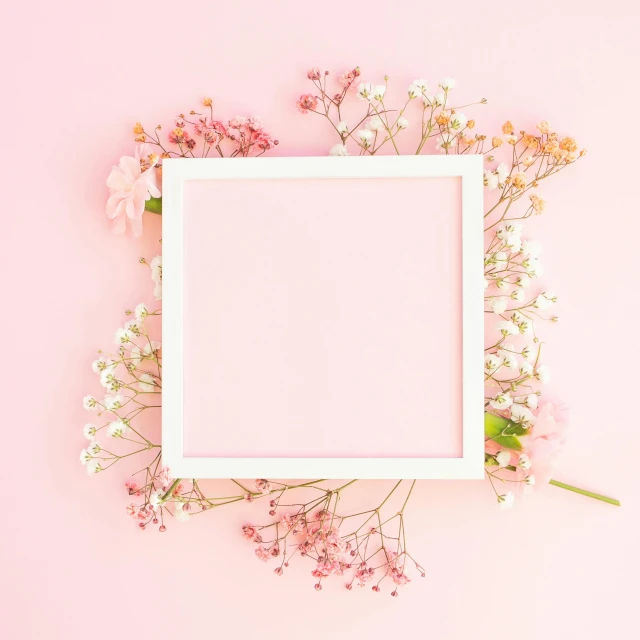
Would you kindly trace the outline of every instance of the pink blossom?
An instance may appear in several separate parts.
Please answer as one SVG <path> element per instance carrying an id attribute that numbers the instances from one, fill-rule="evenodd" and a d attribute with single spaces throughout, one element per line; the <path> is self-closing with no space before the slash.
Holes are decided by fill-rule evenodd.
<path id="1" fill-rule="evenodd" d="M 253 116 L 248 118 L 246 122 L 246 126 L 252 131 L 258 133 L 263 130 L 263 125 L 258 117 Z"/>
<path id="2" fill-rule="evenodd" d="M 310 69 L 307 73 L 307 78 L 310 80 L 315 81 L 319 79 L 321 74 L 319 67 L 315 67 Z"/>
<path id="3" fill-rule="evenodd" d="M 403 571 L 402 569 L 392 568 L 389 574 L 395 584 L 399 586 L 403 586 L 409 583 L 410 580 Z"/>
<path id="4" fill-rule="evenodd" d="M 263 494 L 268 494 L 271 490 L 271 485 L 267 479 L 255 479 L 255 487 L 257 491 Z"/>
<path id="5" fill-rule="evenodd" d="M 271 136 L 263 132 L 262 132 L 255 138 L 255 144 L 261 149 L 265 151 L 272 148 L 278 144 L 278 140 L 273 140 Z"/>
<path id="6" fill-rule="evenodd" d="M 306 114 L 310 110 L 314 110 L 317 106 L 318 102 L 318 98 L 311 94 L 303 94 L 298 100 L 296 104 L 297 108 L 301 113 Z"/>
<path id="7" fill-rule="evenodd" d="M 281 527 L 282 526 L 285 531 L 289 531 L 293 528 L 295 523 L 294 519 L 291 515 L 287 514 L 286 514 L 281 518 L 280 523 Z"/>
<path id="8" fill-rule="evenodd" d="M 338 575 L 342 575 L 344 571 L 344 566 L 336 560 L 320 560 L 317 564 L 316 568 L 312 571 L 312 576 L 318 578 L 325 578 L 333 574 Z"/>
<path id="9" fill-rule="evenodd" d="M 352 87 L 354 80 L 361 74 L 358 68 L 355 69 L 351 70 L 345 72 L 338 77 L 338 81 L 341 86 L 345 88 L 348 88 Z"/>
<path id="10" fill-rule="evenodd" d="M 355 579 L 360 587 L 364 587 L 368 581 L 369 581 L 374 577 L 375 573 L 374 568 L 367 567 L 364 562 L 360 567 L 355 573 Z"/>
<path id="11" fill-rule="evenodd" d="M 327 553 L 330 557 L 334 557 L 345 552 L 347 547 L 347 544 L 345 540 L 341 538 L 337 530 L 330 533 L 327 537 L 325 541 L 325 548 Z"/>
<path id="12" fill-rule="evenodd" d="M 134 518 L 136 515 L 137 511 L 137 507 L 135 504 L 131 503 L 127 506 L 126 511 L 128 516 Z"/>
<path id="13" fill-rule="evenodd" d="M 161 193 L 157 185 L 155 163 L 146 170 L 142 172 L 140 151 L 136 150 L 135 157 L 122 156 L 118 167 L 113 167 L 106 183 L 110 191 L 106 207 L 107 217 L 113 221 L 112 226 L 114 232 L 119 234 L 125 231 L 128 220 L 135 236 L 140 236 L 142 232 L 142 215 L 145 209 L 145 203 L 152 197 L 160 197 Z"/>
<path id="14" fill-rule="evenodd" d="M 256 557 L 261 560 L 265 562 L 267 562 L 271 557 L 269 550 L 265 547 L 264 546 L 260 546 L 255 549 L 255 551 Z"/>
<path id="15" fill-rule="evenodd" d="M 247 120 L 247 118 L 243 116 L 236 116 L 230 120 L 229 123 L 229 127 L 236 129 L 239 129 L 246 124 Z"/>
<path id="16" fill-rule="evenodd" d="M 257 528 L 250 524 L 246 524 L 242 526 L 242 532 L 245 538 L 254 542 L 260 543 L 262 542 L 262 538 L 257 529 Z"/>
<path id="17" fill-rule="evenodd" d="M 132 495 L 141 495 L 140 488 L 136 481 L 130 480 L 125 483 L 125 487 L 127 488 L 129 494 Z"/>
<path id="18" fill-rule="evenodd" d="M 170 469 L 166 466 L 160 467 L 160 469 L 156 479 L 159 481 L 163 489 L 167 489 L 170 485 L 172 483 L 172 479 L 170 475 Z"/>

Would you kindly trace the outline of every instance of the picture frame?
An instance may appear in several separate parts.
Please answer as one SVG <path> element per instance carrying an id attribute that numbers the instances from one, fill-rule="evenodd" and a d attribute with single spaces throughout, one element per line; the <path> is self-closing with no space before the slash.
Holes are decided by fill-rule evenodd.
<path id="1" fill-rule="evenodd" d="M 483 354 L 484 296 L 480 271 L 483 258 L 483 158 L 478 155 L 420 156 L 227 158 L 186 159 L 164 159 L 163 164 L 163 318 L 163 382 L 162 429 L 163 460 L 174 477 L 212 478 L 312 478 L 340 478 L 355 477 L 363 479 L 409 478 L 424 479 L 481 479 L 484 473 Z M 278 180 L 345 181 L 400 179 L 430 180 L 440 178 L 459 178 L 461 193 L 460 249 L 461 265 L 450 265 L 456 269 L 460 268 L 461 319 L 452 319 L 461 325 L 461 368 L 460 391 L 462 424 L 461 455 L 429 457 L 344 456 L 262 457 L 185 455 L 185 405 L 184 352 L 185 322 L 184 313 L 185 277 L 185 186 L 194 181 L 268 181 Z M 439 407 L 444 424 L 447 420 L 447 406 Z"/>

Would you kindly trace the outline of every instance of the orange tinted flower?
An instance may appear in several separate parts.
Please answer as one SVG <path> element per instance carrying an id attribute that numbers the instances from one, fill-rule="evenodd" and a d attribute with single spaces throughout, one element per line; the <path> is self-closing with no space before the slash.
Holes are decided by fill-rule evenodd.
<path id="1" fill-rule="evenodd" d="M 134 134 L 139 135 L 143 133 L 144 129 L 141 123 L 137 121 L 135 125 L 132 130 Z"/>
<path id="2" fill-rule="evenodd" d="M 514 130 L 513 124 L 509 121 L 507 121 L 503 124 L 502 129 L 503 133 L 508 135 L 513 134 Z"/>
<path id="3" fill-rule="evenodd" d="M 573 152 L 577 150 L 577 145 L 575 139 L 568 137 L 563 137 L 560 142 L 560 149 L 570 152 Z"/>
<path id="4" fill-rule="evenodd" d="M 501 137 L 497 136 L 496 136 L 492 138 L 492 145 L 495 149 L 495 147 L 499 147 L 503 144 L 503 140 Z"/>

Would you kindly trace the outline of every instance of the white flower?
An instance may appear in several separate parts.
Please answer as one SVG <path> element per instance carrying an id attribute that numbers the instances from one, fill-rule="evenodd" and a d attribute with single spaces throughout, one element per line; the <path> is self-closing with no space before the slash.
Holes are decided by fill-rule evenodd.
<path id="1" fill-rule="evenodd" d="M 513 404 L 511 407 L 511 420 L 527 428 L 532 425 L 535 420 L 535 418 L 531 412 L 528 408 L 520 404 Z"/>
<path id="2" fill-rule="evenodd" d="M 374 91 L 373 87 L 371 83 L 360 83 L 357 89 L 357 94 L 356 92 L 357 97 L 363 100 L 370 100 L 373 95 L 373 91 Z"/>
<path id="3" fill-rule="evenodd" d="M 468 120 L 466 116 L 462 113 L 456 112 L 451 117 L 449 121 L 449 127 L 454 130 L 460 131 L 466 127 Z"/>
<path id="4" fill-rule="evenodd" d="M 530 459 L 528 455 L 523 453 L 519 457 L 518 466 L 524 470 L 527 470 L 531 468 L 532 464 Z"/>
<path id="5" fill-rule="evenodd" d="M 511 508 L 513 506 L 515 498 L 513 492 L 508 492 L 498 496 L 498 501 L 500 509 L 503 510 Z"/>
<path id="6" fill-rule="evenodd" d="M 181 522 L 185 522 L 189 518 L 188 507 L 187 503 L 175 502 L 174 516 L 177 520 Z"/>
<path id="7" fill-rule="evenodd" d="M 542 252 L 542 248 L 540 243 L 536 241 L 530 240 L 525 240 L 522 244 L 522 253 L 527 257 L 538 258 Z"/>
<path id="8" fill-rule="evenodd" d="M 408 88 L 408 93 L 409 99 L 414 99 L 421 95 L 423 93 L 422 88 L 414 84 L 411 84 Z"/>
<path id="9" fill-rule="evenodd" d="M 97 428 L 92 424 L 86 424 L 83 428 L 83 435 L 89 440 L 93 440 L 97 431 Z"/>
<path id="10" fill-rule="evenodd" d="M 443 153 L 450 149 L 455 145 L 457 138 L 457 133 L 453 132 L 443 132 L 436 140 L 436 149 Z"/>
<path id="11" fill-rule="evenodd" d="M 116 375 L 113 371 L 109 370 L 104 370 L 100 376 L 100 384 L 104 387 L 109 391 L 117 391 L 121 386 L 121 384 L 116 377 Z"/>
<path id="12" fill-rule="evenodd" d="M 503 313 L 506 309 L 508 304 L 508 297 L 500 296 L 502 297 L 492 297 L 489 302 L 491 308 L 494 313 L 499 314 Z"/>
<path id="13" fill-rule="evenodd" d="M 525 484 L 531 486 L 535 485 L 535 479 L 534 475 L 528 475 L 524 480 Z"/>
<path id="14" fill-rule="evenodd" d="M 151 269 L 151 277 L 156 286 L 154 288 L 154 297 L 158 300 L 162 300 L 162 257 L 163 256 L 159 255 L 154 257 L 151 261 L 150 265 Z"/>
<path id="15" fill-rule="evenodd" d="M 329 152 L 330 156 L 348 156 L 349 154 L 348 153 L 347 146 L 343 144 L 337 144 L 331 148 Z"/>
<path id="16" fill-rule="evenodd" d="M 509 408 L 513 403 L 513 401 L 509 393 L 510 392 L 501 392 L 492 399 L 489 404 L 495 409 L 499 410 L 503 410 Z"/>
<path id="17" fill-rule="evenodd" d="M 539 294 L 533 304 L 534 307 L 542 310 L 546 309 L 553 304 L 544 294 Z"/>
<path id="18" fill-rule="evenodd" d="M 132 342 L 134 336 L 133 332 L 128 329 L 124 328 L 119 328 L 116 332 L 114 339 L 114 343 L 119 345 L 128 343 Z"/>
<path id="19" fill-rule="evenodd" d="M 143 349 L 143 353 L 145 357 L 155 356 L 161 347 L 161 342 L 154 340 L 152 340 L 146 344 Z"/>
<path id="20" fill-rule="evenodd" d="M 504 321 L 497 323 L 496 327 L 504 336 L 511 335 L 518 335 L 519 331 L 518 327 L 512 322 L 508 321 Z"/>
<path id="21" fill-rule="evenodd" d="M 503 449 L 495 455 L 495 458 L 498 463 L 499 467 L 503 468 L 509 465 L 511 459 L 511 455 L 509 451 Z"/>
<path id="22" fill-rule="evenodd" d="M 96 456 L 100 453 L 101 449 L 101 448 L 97 441 L 92 441 L 90 445 L 87 448 L 87 452 L 92 456 Z"/>
<path id="23" fill-rule="evenodd" d="M 347 123 L 344 121 L 340 121 L 336 127 L 338 132 L 342 135 L 346 134 L 349 131 Z"/>
<path id="24" fill-rule="evenodd" d="M 520 287 L 516 287 L 509 296 L 515 301 L 519 302 L 523 301 L 525 296 L 524 289 Z"/>
<path id="25" fill-rule="evenodd" d="M 162 490 L 156 490 L 151 493 L 149 499 L 150 504 L 154 510 L 159 510 L 166 501 L 162 498 L 166 492 Z"/>
<path id="26" fill-rule="evenodd" d="M 153 377 L 148 373 L 143 373 L 139 379 L 139 387 L 141 391 L 146 392 L 150 392 L 154 391 L 155 387 L 155 383 Z"/>
<path id="27" fill-rule="evenodd" d="M 116 367 L 117 363 L 111 359 L 108 359 L 104 357 L 100 357 L 92 363 L 92 370 L 96 373 L 100 373 L 108 369 Z"/>
<path id="28" fill-rule="evenodd" d="M 136 306 L 135 311 L 135 315 L 138 321 L 142 322 L 144 318 L 148 315 L 148 309 L 144 303 L 140 303 Z"/>
<path id="29" fill-rule="evenodd" d="M 121 437 L 130 430 L 127 424 L 121 420 L 116 420 L 118 421 L 111 422 L 108 427 L 107 432 L 110 437 L 117 438 Z"/>
<path id="30" fill-rule="evenodd" d="M 496 271 L 501 271 L 505 269 L 508 263 L 508 257 L 506 253 L 502 251 L 498 251 L 492 256 L 491 261 L 494 265 Z"/>
<path id="31" fill-rule="evenodd" d="M 527 362 L 524 362 L 520 363 L 519 371 L 522 376 L 526 376 L 528 377 L 533 375 L 533 366 L 531 363 Z"/>
<path id="32" fill-rule="evenodd" d="M 542 294 L 546 299 L 552 303 L 557 303 L 558 300 L 557 295 L 551 292 L 543 292 Z"/>
<path id="33" fill-rule="evenodd" d="M 441 82 L 439 86 L 448 91 L 453 89 L 455 85 L 455 80 L 452 78 L 447 78 Z"/>
<path id="34" fill-rule="evenodd" d="M 522 317 L 518 323 L 518 329 L 521 334 L 525 334 L 533 329 L 533 322 L 530 318 Z"/>
<path id="35" fill-rule="evenodd" d="M 83 399 L 83 405 L 84 409 L 91 411 L 97 411 L 98 409 L 97 400 L 91 395 L 86 395 Z"/>
<path id="36" fill-rule="evenodd" d="M 520 274 L 516 280 L 516 284 L 523 288 L 528 288 L 530 284 L 530 277 L 525 274 Z"/>
<path id="37" fill-rule="evenodd" d="M 372 140 L 374 136 L 373 132 L 365 129 L 363 130 L 357 130 L 357 134 L 360 139 L 361 145 L 365 148 L 370 147 Z"/>
<path id="38" fill-rule="evenodd" d="M 532 409 L 536 409 L 538 405 L 538 395 L 534 393 L 532 394 L 528 394 L 525 399 L 525 404 L 528 408 Z"/>
<path id="39" fill-rule="evenodd" d="M 536 350 L 535 351 L 534 345 L 526 345 L 522 350 L 521 354 L 525 359 L 530 360 L 532 359 L 535 354 Z"/>
<path id="40" fill-rule="evenodd" d="M 397 121 L 397 128 L 400 130 L 406 129 L 409 125 L 409 121 L 405 118 L 404 117 L 400 117 Z"/>
<path id="41" fill-rule="evenodd" d="M 426 92 L 428 85 L 427 81 L 424 79 L 417 79 L 413 81 L 412 85 L 420 89 L 422 93 Z"/>
<path id="42" fill-rule="evenodd" d="M 373 90 L 373 96 L 375 100 L 382 101 L 383 99 L 387 89 L 386 85 L 376 85 Z"/>
<path id="43" fill-rule="evenodd" d="M 513 348 L 512 345 L 503 345 L 503 347 L 498 350 L 498 355 L 502 358 L 504 366 L 510 369 L 516 370 L 518 366 L 517 358 L 513 352 Z"/>
<path id="44" fill-rule="evenodd" d="M 496 173 L 500 184 L 504 184 L 506 179 L 507 178 L 509 174 L 509 170 L 508 169 L 504 163 L 500 163 L 496 169 Z"/>
<path id="45" fill-rule="evenodd" d="M 109 395 L 105 396 L 103 403 L 107 410 L 112 411 L 121 407 L 123 402 L 123 396 L 116 394 L 114 395 Z"/>
<path id="46" fill-rule="evenodd" d="M 493 190 L 498 187 L 498 176 L 493 172 L 488 169 L 484 171 L 484 184 L 489 190 Z"/>
<path id="47" fill-rule="evenodd" d="M 493 354 L 485 354 L 485 373 L 490 374 L 496 370 L 501 364 L 501 360 L 497 355 Z"/>
<path id="48" fill-rule="evenodd" d="M 136 336 L 140 336 L 142 332 L 143 328 L 143 323 L 136 318 L 131 320 L 127 321 L 124 326 L 125 331 L 129 331 Z"/>
<path id="49" fill-rule="evenodd" d="M 550 370 L 546 365 L 542 365 L 537 367 L 535 376 L 541 383 L 545 384 L 549 382 L 551 378 Z"/>
<path id="50" fill-rule="evenodd" d="M 89 462 L 92 458 L 91 454 L 85 449 L 82 449 L 81 453 L 80 454 L 80 462 L 84 465 Z"/>
<path id="51" fill-rule="evenodd" d="M 103 470 L 98 459 L 93 458 L 87 462 L 86 467 L 88 475 L 93 475 Z"/>
<path id="52" fill-rule="evenodd" d="M 377 115 L 375 115 L 368 120 L 365 124 L 366 129 L 373 131 L 379 131 L 385 129 L 385 124 L 381 117 Z"/>

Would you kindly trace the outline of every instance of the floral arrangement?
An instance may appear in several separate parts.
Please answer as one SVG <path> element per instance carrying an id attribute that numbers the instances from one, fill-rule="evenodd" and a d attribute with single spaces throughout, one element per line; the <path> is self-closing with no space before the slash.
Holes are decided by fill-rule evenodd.
<path id="1" fill-rule="evenodd" d="M 486 213 L 485 298 L 488 335 L 485 351 L 485 468 L 500 508 L 508 508 L 520 497 L 548 483 L 619 506 L 619 502 L 551 479 L 565 440 L 566 420 L 556 405 L 541 399 L 551 374 L 544 362 L 539 331 L 541 321 L 558 321 L 552 310 L 558 297 L 537 283 L 543 272 L 540 244 L 524 235 L 523 220 L 544 213 L 547 204 L 538 191 L 541 182 L 573 165 L 585 153 L 571 136 L 556 133 L 545 120 L 538 123 L 533 131 L 518 130 L 508 121 L 492 138 L 474 131 L 476 123 L 451 102 L 455 81 L 447 78 L 430 93 L 427 81 L 417 79 L 408 87 L 404 103 L 398 109 L 387 105 L 388 76 L 381 85 L 362 82 L 359 67 L 332 78 L 315 67 L 306 74 L 314 89 L 298 98 L 297 107 L 302 114 L 316 114 L 326 119 L 338 140 L 329 150 L 330 155 L 374 155 L 384 149 L 399 154 L 399 141 L 413 134 L 416 154 L 432 151 L 448 154 L 482 154 L 485 159 Z M 157 321 L 162 309 L 151 310 L 141 302 L 115 334 L 115 353 L 99 356 L 92 364 L 107 395 L 86 395 L 83 404 L 97 419 L 83 428 L 88 444 L 79 457 L 92 476 L 134 455 L 144 461 L 142 468 L 125 485 L 132 500 L 126 510 L 142 530 L 154 525 L 163 533 L 170 518 L 183 522 L 203 512 L 242 501 L 268 502 L 269 523 L 243 525 L 241 534 L 253 544 L 257 559 L 275 564 L 274 572 L 281 576 L 295 556 L 312 559 L 315 590 L 322 590 L 322 580 L 341 575 L 347 587 L 370 585 L 376 593 L 389 582 L 393 596 L 416 575 L 425 576 L 425 571 L 407 549 L 404 514 L 416 481 L 400 481 L 372 508 L 345 514 L 338 506 L 345 491 L 359 481 L 355 479 L 336 487 L 322 478 L 293 485 L 259 478 L 251 484 L 229 479 L 235 490 L 208 496 L 201 480 L 172 478 L 170 470 L 162 465 L 161 447 L 150 436 L 149 424 L 161 407 L 162 361 Z M 165 141 L 158 125 L 151 133 L 138 122 L 133 129 L 137 145 L 134 157 L 123 157 L 107 179 L 110 194 L 106 208 L 115 232 L 122 233 L 128 225 L 139 236 L 144 212 L 160 215 L 162 159 L 170 157 L 244 156 L 264 154 L 278 144 L 255 117 L 237 116 L 225 122 L 214 119 L 212 99 L 203 100 L 204 113 L 179 114 Z M 162 299 L 162 260 L 160 255 L 139 261 L 150 270 L 156 300 Z M 344 117 L 345 104 L 362 104 L 361 114 L 350 124 Z M 385 514 L 393 499 L 400 502 Z M 485 99 L 464 108 L 487 104 Z"/>

